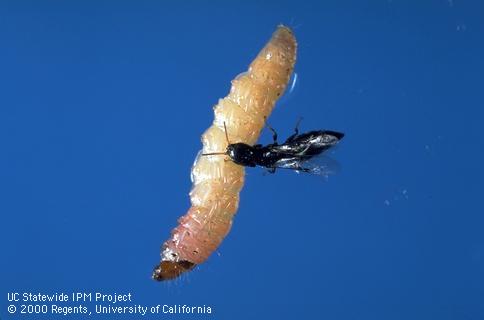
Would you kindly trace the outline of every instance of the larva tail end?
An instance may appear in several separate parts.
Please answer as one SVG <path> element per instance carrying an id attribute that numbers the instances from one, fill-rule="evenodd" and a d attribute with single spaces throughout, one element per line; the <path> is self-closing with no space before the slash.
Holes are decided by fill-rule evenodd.
<path id="1" fill-rule="evenodd" d="M 152 276 L 153 279 L 159 281 L 171 280 L 176 278 L 185 272 L 192 270 L 195 266 L 197 265 L 193 263 L 188 261 L 176 261 L 178 262 L 170 261 L 162 261 L 159 265 L 155 267 Z"/>
<path id="2" fill-rule="evenodd" d="M 283 29 L 287 31 L 291 34 L 293 34 L 293 32 L 291 28 L 283 24 L 279 24 L 277 27 L 277 29 Z"/>

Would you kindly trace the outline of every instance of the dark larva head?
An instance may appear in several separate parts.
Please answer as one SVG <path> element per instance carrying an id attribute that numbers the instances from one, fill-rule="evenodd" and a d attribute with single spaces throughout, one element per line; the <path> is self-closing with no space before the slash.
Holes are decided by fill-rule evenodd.
<path id="1" fill-rule="evenodd" d="M 183 273 L 189 271 L 195 267 L 194 263 L 187 261 L 176 261 L 178 262 L 170 261 L 163 261 L 157 266 L 156 266 L 153 272 L 152 277 L 154 280 L 161 281 L 175 279 Z"/>

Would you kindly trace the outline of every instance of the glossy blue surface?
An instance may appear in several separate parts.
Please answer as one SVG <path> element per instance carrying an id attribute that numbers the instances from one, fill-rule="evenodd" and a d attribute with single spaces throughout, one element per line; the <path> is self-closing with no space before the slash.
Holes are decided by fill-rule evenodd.
<path id="1" fill-rule="evenodd" d="M 132 294 L 132 305 L 170 305 L 211 306 L 212 315 L 96 315 L 100 319 L 446 319 L 484 319 L 484 207 L 482 202 L 484 150 L 483 136 L 484 76 L 484 4 L 479 1 L 394 1 L 266 2 L 213 2 L 202 4 L 187 2 L 46 1 L 42 2 L 5 1 L 0 3 L 0 239 L 2 255 L 0 269 L 0 315 L 2 319 L 86 319 L 81 315 L 10 315 L 7 311 L 9 292 L 55 293 L 92 292 Z M 200 146 L 200 136 L 213 120 L 212 106 L 229 91 L 230 80 L 244 70 L 280 22 L 293 27 L 299 43 L 296 90 L 277 106 L 269 121 L 283 139 L 291 133 L 298 116 L 304 117 L 300 130 L 329 129 L 345 132 L 345 138 L 334 155 L 342 170 L 327 181 L 319 177 L 285 172 L 265 176 L 262 169 L 248 169 L 239 209 L 231 232 L 215 255 L 193 272 L 172 283 L 156 283 L 150 279 L 152 269 L 159 259 L 159 247 L 189 206 L 189 169 Z M 261 142 L 270 142 L 270 135 L 265 131 Z M 94 311 L 94 301 L 85 305 Z"/>

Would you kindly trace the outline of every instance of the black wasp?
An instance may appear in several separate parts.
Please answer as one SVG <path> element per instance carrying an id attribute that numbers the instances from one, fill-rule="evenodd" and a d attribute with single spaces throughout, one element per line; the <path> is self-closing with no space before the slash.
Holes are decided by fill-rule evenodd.
<path id="1" fill-rule="evenodd" d="M 259 166 L 267 168 L 270 173 L 274 173 L 277 168 L 288 169 L 304 172 L 319 173 L 321 168 L 312 166 L 312 167 L 306 165 L 310 159 L 321 154 L 325 151 L 334 146 L 344 137 L 344 133 L 328 130 L 317 130 L 299 134 L 298 126 L 300 119 L 295 128 L 295 133 L 290 136 L 284 143 L 280 144 L 276 141 L 278 136 L 275 130 L 266 123 L 267 128 L 272 131 L 273 137 L 273 143 L 266 145 L 257 144 L 253 146 L 243 143 L 229 143 L 227 130 L 224 122 L 225 133 L 228 144 L 227 148 L 225 152 L 208 153 L 201 154 L 205 156 L 212 155 L 227 155 L 235 163 L 243 166 L 252 167 Z"/>

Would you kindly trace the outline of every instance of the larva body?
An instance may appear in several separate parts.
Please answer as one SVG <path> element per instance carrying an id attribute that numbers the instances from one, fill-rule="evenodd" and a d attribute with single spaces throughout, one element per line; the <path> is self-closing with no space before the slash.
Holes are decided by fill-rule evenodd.
<path id="1" fill-rule="evenodd" d="M 193 166 L 191 174 L 193 186 L 190 193 L 191 207 L 186 214 L 179 219 L 179 225 L 172 231 L 171 238 L 163 244 L 160 264 L 154 269 L 153 278 L 157 280 L 166 280 L 175 278 L 184 272 L 205 261 L 220 244 L 229 231 L 239 203 L 239 193 L 244 183 L 244 168 L 220 156 L 198 156 Z M 269 116 L 277 100 L 284 92 L 294 67 L 296 56 L 296 40 L 291 30 L 284 26 L 279 26 L 270 40 L 251 64 L 248 71 L 240 75 L 232 81 L 231 92 L 214 107 L 214 123 L 202 134 L 203 153 L 225 151 L 227 144 L 224 129 L 225 122 L 230 142 L 243 142 L 251 145 L 256 143 L 264 126 L 265 118 Z"/>

